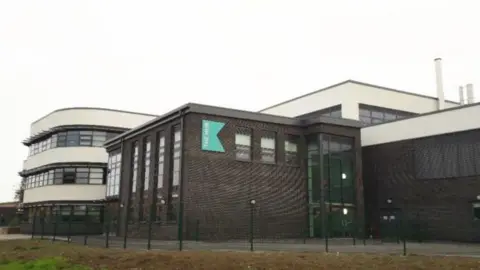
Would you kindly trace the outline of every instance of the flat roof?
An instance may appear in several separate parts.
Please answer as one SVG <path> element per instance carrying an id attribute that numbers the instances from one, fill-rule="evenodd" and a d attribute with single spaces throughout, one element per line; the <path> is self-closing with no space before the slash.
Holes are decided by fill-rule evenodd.
<path id="1" fill-rule="evenodd" d="M 432 96 L 424 95 L 410 92 L 402 90 L 395 89 L 378 85 L 371 84 L 350 79 L 349 80 L 343 81 L 339 83 L 331 85 L 321 89 L 302 95 L 274 105 L 268 107 L 258 111 L 258 112 L 262 112 L 266 110 L 274 108 L 288 103 L 308 96 L 324 91 L 337 87 L 344 84 L 351 83 L 376 88 L 383 90 L 395 92 L 402 94 L 410 95 L 429 99 L 437 100 L 439 98 Z M 444 101 L 450 103 L 455 104 L 460 104 L 459 102 L 448 100 Z"/>
<path id="2" fill-rule="evenodd" d="M 32 125 L 53 114 L 57 112 L 69 110 L 99 110 L 115 112 L 124 113 L 134 114 L 147 116 L 158 117 L 158 115 L 149 114 L 137 112 L 135 112 L 123 110 L 114 109 L 97 107 L 69 107 L 65 108 L 61 108 L 53 111 L 45 115 L 31 123 Z"/>
<path id="3" fill-rule="evenodd" d="M 264 113 L 233 109 L 215 106 L 192 103 L 188 103 L 143 124 L 105 142 L 104 146 L 108 147 L 123 139 L 129 138 L 139 133 L 150 129 L 156 126 L 180 117 L 181 114 L 196 113 L 233 118 L 262 122 L 279 124 L 283 125 L 300 126 L 322 123 L 350 127 L 361 128 L 362 124 L 358 121 L 349 119 L 325 117 L 320 117 L 306 121 L 303 119 L 286 117 L 268 114 Z"/>
<path id="4" fill-rule="evenodd" d="M 480 129 L 480 122 L 475 116 L 480 114 L 480 102 L 478 103 L 468 104 L 452 108 L 444 109 L 410 117 L 382 123 L 367 126 L 361 129 L 361 134 L 362 146 L 370 146 L 420 138 L 424 138 L 473 130 Z"/>

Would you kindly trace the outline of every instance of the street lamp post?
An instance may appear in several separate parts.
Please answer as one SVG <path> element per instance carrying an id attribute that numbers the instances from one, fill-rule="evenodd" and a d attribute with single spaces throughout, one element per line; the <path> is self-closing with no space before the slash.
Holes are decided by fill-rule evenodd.
<path id="1" fill-rule="evenodd" d="M 256 201 L 255 199 L 251 199 L 250 202 L 250 251 L 254 252 L 253 251 L 254 249 L 253 245 L 254 231 L 254 207 L 256 203 Z"/>

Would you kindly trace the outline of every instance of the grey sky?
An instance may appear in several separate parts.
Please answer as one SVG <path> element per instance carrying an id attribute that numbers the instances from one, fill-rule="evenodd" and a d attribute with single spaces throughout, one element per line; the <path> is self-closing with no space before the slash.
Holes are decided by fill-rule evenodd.
<path id="1" fill-rule="evenodd" d="M 56 108 L 74 106 L 97 106 L 159 114 L 190 101 L 251 110 L 258 110 L 278 102 L 348 79 L 352 79 L 429 95 L 435 95 L 435 85 L 433 59 L 438 56 L 444 58 L 444 78 L 447 98 L 458 100 L 456 90 L 460 84 L 474 83 L 479 94 L 480 80 L 480 22 L 478 1 L 383 1 L 258 0 L 124 1 L 26 1 L 4 0 L 0 2 L 0 99 L 3 153 L 0 157 L 1 178 L 0 201 L 12 200 L 14 187 L 20 180 L 17 174 L 27 156 L 27 148 L 20 142 L 29 135 L 29 125 L 33 121 Z M 153 92 L 156 98 L 136 99 L 139 95 Z"/>

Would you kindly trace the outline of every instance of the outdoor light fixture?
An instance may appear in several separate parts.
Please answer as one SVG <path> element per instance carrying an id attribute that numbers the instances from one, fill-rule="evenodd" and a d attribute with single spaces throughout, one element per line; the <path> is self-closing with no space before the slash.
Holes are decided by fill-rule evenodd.
<path id="1" fill-rule="evenodd" d="M 165 200 L 162 199 L 160 202 L 163 206 L 166 202 L 165 201 Z"/>
<path id="2" fill-rule="evenodd" d="M 346 215 L 348 214 L 348 209 L 347 208 L 343 208 L 343 214 Z"/>
<path id="3" fill-rule="evenodd" d="M 256 200 L 252 199 L 251 201 L 250 199 L 250 204 L 253 205 L 257 204 L 256 203 Z"/>
<path id="4" fill-rule="evenodd" d="M 347 175 L 344 173 L 342 173 L 342 178 L 343 180 L 347 178 Z"/>
<path id="5" fill-rule="evenodd" d="M 392 203 L 392 199 L 387 199 L 387 203 L 390 204 Z"/>

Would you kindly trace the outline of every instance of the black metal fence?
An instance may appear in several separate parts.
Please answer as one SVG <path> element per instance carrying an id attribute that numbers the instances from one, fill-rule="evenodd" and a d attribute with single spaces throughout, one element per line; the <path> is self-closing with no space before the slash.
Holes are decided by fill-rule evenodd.
<path id="1" fill-rule="evenodd" d="M 325 235 L 321 237 L 312 237 L 308 236 L 299 238 L 264 238 L 259 232 L 257 203 L 252 202 L 247 214 L 249 227 L 245 236 L 229 239 L 207 239 L 202 231 L 203 227 L 200 219 L 190 223 L 195 225 L 188 229 L 186 224 L 155 221 L 140 223 L 129 222 L 127 227 L 131 231 L 126 234 L 119 234 L 122 228 L 118 222 L 117 211 L 109 212 L 105 210 L 101 219 L 85 219 L 81 221 L 76 221 L 72 211 L 71 218 L 48 217 L 40 215 L 33 218 L 31 223 L 23 223 L 24 229 L 29 225 L 32 239 L 40 239 L 52 241 L 61 241 L 94 247 L 126 249 L 177 251 L 187 250 L 192 251 L 198 250 L 221 251 L 266 251 L 336 253 L 376 253 L 406 255 L 411 254 L 438 255 L 469 255 L 480 256 L 480 245 L 466 244 L 423 242 L 415 238 L 416 227 L 409 225 L 400 214 L 393 215 L 394 209 L 385 209 L 385 215 L 380 217 L 382 226 L 377 236 L 370 235 L 368 228 L 363 235 L 361 229 L 353 230 L 340 237 L 332 232 L 330 224 L 334 217 L 326 217 L 325 222 Z M 218 228 L 221 234 L 227 228 L 221 224 Z M 208 224 L 202 224 L 210 230 L 212 229 Z M 345 232 L 350 227 L 345 226 Z M 167 232 L 172 233 L 167 238 Z"/>

